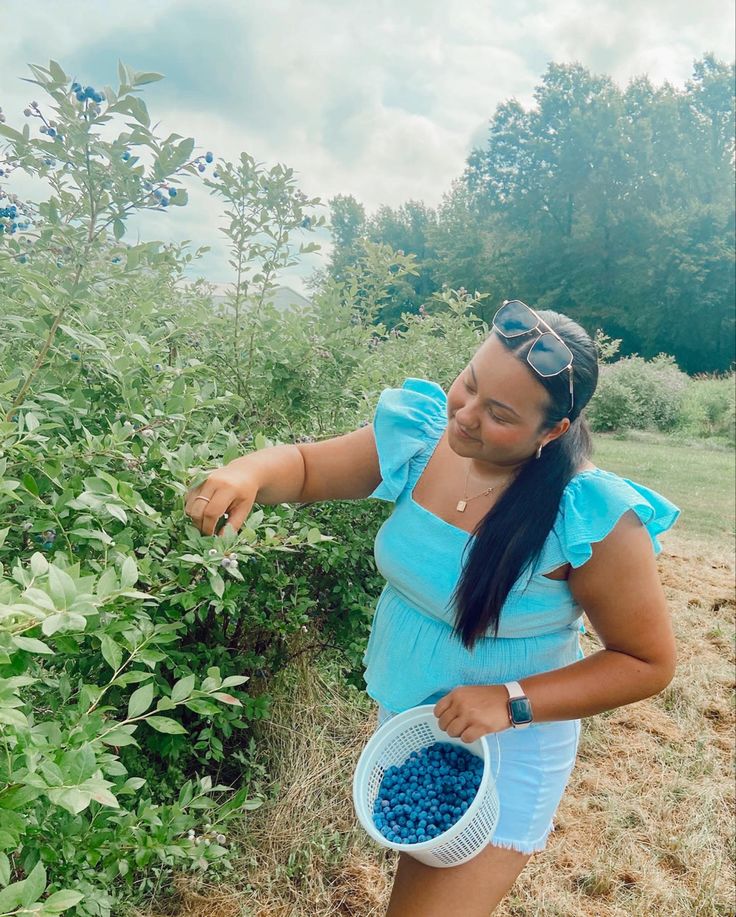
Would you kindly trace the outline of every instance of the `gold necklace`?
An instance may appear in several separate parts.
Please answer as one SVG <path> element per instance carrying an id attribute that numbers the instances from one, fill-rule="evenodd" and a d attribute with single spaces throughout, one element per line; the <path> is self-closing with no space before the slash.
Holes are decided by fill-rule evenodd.
<path id="1" fill-rule="evenodd" d="M 489 495 L 494 492 L 499 485 L 504 483 L 510 478 L 507 478 L 500 482 L 469 498 L 467 494 L 467 486 L 470 468 L 470 464 L 469 462 L 466 474 L 463 499 L 459 500 L 456 507 L 458 512 L 464 512 L 468 502 L 481 496 Z"/>

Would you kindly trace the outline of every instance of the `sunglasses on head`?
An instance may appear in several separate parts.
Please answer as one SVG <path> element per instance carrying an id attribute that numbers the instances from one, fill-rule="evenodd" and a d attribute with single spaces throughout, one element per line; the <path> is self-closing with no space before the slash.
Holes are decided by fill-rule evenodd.
<path id="1" fill-rule="evenodd" d="M 505 301 L 493 318 L 492 327 L 505 338 L 514 338 L 537 331 L 538 338 L 527 353 L 527 361 L 537 374 L 543 377 L 553 377 L 568 369 L 570 400 L 570 412 L 573 407 L 573 353 L 555 331 L 531 308 L 519 300 Z M 540 326 L 544 326 L 546 330 L 542 330 Z"/>

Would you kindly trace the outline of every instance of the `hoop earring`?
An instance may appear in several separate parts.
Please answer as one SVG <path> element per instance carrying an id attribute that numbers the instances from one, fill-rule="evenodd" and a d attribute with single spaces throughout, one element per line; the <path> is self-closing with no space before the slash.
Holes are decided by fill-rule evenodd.
<path id="1" fill-rule="evenodd" d="M 538 461 L 541 457 L 542 448 L 543 448 L 541 444 L 537 449 L 536 454 L 536 458 Z"/>

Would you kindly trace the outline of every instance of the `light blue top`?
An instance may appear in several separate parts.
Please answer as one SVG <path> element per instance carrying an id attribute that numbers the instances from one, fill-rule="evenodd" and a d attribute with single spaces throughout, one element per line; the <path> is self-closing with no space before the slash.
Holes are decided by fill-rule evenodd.
<path id="1" fill-rule="evenodd" d="M 544 544 L 538 562 L 515 582 L 502 609 L 498 637 L 481 636 L 471 652 L 452 633 L 454 612 L 448 603 L 461 573 L 462 553 L 473 535 L 441 519 L 414 501 L 412 492 L 447 426 L 447 396 L 438 383 L 407 377 L 401 389 L 386 388 L 379 397 L 373 422 L 383 481 L 369 497 L 394 502 L 396 507 L 375 536 L 374 555 L 378 569 L 387 582 L 378 601 L 364 660 L 367 693 L 389 710 L 398 713 L 434 696 L 435 701 L 458 685 L 501 683 L 565 666 L 584 657 L 578 635 L 584 631 L 581 608 L 573 598 L 567 582 L 543 576 L 567 562 L 578 568 L 592 556 L 591 544 L 603 540 L 626 510 L 633 509 L 649 532 L 655 554 L 662 550 L 656 536 L 672 527 L 681 511 L 657 492 L 607 471 L 596 469 L 576 473 L 563 492 L 557 519 Z"/>

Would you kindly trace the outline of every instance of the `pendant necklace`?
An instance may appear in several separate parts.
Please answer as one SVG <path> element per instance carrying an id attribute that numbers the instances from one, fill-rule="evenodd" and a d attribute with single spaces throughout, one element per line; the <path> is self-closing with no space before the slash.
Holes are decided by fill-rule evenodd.
<path id="1" fill-rule="evenodd" d="M 499 482 L 491 487 L 487 488 L 480 493 L 472 497 L 468 497 L 467 492 L 467 486 L 470 468 L 470 464 L 468 464 L 465 481 L 464 491 L 464 495 L 463 499 L 459 500 L 456 506 L 457 512 L 464 512 L 468 503 L 472 500 L 478 497 L 489 495 L 495 491 L 499 484 L 504 483 L 504 481 Z"/>

